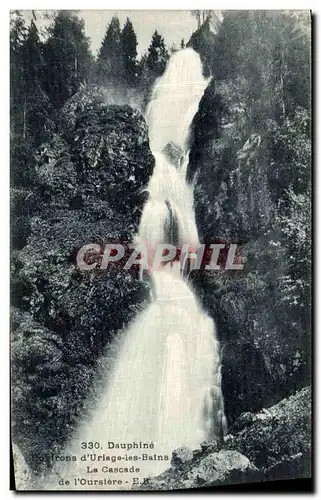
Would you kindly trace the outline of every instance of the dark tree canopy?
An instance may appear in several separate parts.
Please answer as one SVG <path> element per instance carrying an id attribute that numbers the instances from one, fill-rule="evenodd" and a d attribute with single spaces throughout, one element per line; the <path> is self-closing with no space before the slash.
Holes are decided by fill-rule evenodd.
<path id="1" fill-rule="evenodd" d="M 166 66 L 169 56 L 167 49 L 165 45 L 164 38 L 159 34 L 157 30 L 155 30 L 152 39 L 151 43 L 149 47 L 146 62 L 147 68 L 154 74 L 158 76 L 162 75 L 165 70 Z"/>
<path id="2" fill-rule="evenodd" d="M 28 185 L 32 180 L 32 154 L 34 150 L 46 137 L 52 127 L 52 107 L 50 101 L 43 88 L 43 72 L 45 65 L 43 54 L 43 45 L 40 41 L 37 27 L 32 20 L 27 29 L 20 13 L 16 11 L 11 18 L 10 72 L 11 82 L 10 88 L 11 134 L 11 176 L 20 185 Z"/>
<path id="3" fill-rule="evenodd" d="M 108 81 L 116 81 L 121 77 L 123 68 L 122 67 L 121 33 L 119 21 L 117 16 L 114 16 L 108 26 L 98 54 L 97 63 L 97 71 L 99 82 L 100 83 L 108 84 Z"/>
<path id="4" fill-rule="evenodd" d="M 55 107 L 59 108 L 79 89 L 81 84 L 86 82 L 91 71 L 92 60 L 92 56 L 89 49 L 89 39 L 85 36 L 84 25 L 84 21 L 78 18 L 75 14 L 70 11 L 59 11 L 53 22 L 49 30 L 49 37 L 44 47 L 44 54 L 46 63 L 45 68 L 45 89 Z"/>
<path id="5" fill-rule="evenodd" d="M 128 17 L 121 33 L 121 43 L 123 64 L 124 78 L 129 86 L 135 86 L 137 77 L 137 39 L 132 23 Z"/>

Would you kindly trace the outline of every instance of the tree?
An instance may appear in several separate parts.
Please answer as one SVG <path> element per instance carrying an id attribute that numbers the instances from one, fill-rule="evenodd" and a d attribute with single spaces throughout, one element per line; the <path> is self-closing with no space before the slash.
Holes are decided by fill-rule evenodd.
<path id="1" fill-rule="evenodd" d="M 24 121 L 23 138 L 28 133 L 35 148 L 46 138 L 45 128 L 48 126 L 51 119 L 52 111 L 49 99 L 43 89 L 43 71 L 44 67 L 43 50 L 43 46 L 39 38 L 38 30 L 33 20 L 30 24 L 25 42 L 22 49 L 23 55 L 23 64 L 24 82 L 25 88 L 23 106 Z"/>
<path id="2" fill-rule="evenodd" d="M 25 180 L 26 166 L 30 151 L 29 145 L 27 140 L 26 113 L 26 88 L 25 75 L 24 46 L 27 36 L 27 27 L 20 11 L 11 12 L 10 27 L 10 140 L 10 173 L 11 187 L 16 183 L 25 184 Z"/>
<path id="3" fill-rule="evenodd" d="M 14 185 L 29 187 L 33 182 L 33 163 L 32 158 L 34 151 L 51 130 L 52 122 L 52 110 L 49 100 L 42 87 L 42 72 L 43 66 L 42 45 L 39 39 L 38 31 L 34 22 L 27 28 L 20 13 L 16 12 L 12 15 L 10 36 L 11 40 L 10 50 L 11 54 L 10 68 L 11 78 L 11 95 L 10 104 L 11 126 L 11 180 Z"/>
<path id="4" fill-rule="evenodd" d="M 91 74 L 93 60 L 89 48 L 89 41 L 84 32 L 84 21 L 79 19 L 72 11 L 59 11 L 49 29 L 49 36 L 47 41 L 44 46 L 44 53 L 45 65 L 43 78 L 45 89 L 49 96 L 55 108 L 59 108 L 74 94 L 79 90 L 81 84 L 87 81 Z"/>
<path id="5" fill-rule="evenodd" d="M 108 26 L 98 54 L 97 65 L 97 76 L 100 84 L 107 84 L 111 81 L 118 81 L 123 72 L 121 38 L 121 31 L 118 17 L 114 16 Z"/>
<path id="6" fill-rule="evenodd" d="M 148 49 L 148 53 L 147 57 L 146 62 L 147 67 L 152 74 L 156 77 L 160 76 L 164 73 L 169 56 L 167 49 L 165 45 L 164 39 L 156 30 L 153 35 L 151 43 Z"/>
<path id="7" fill-rule="evenodd" d="M 129 86 L 135 86 L 136 81 L 137 77 L 137 39 L 132 23 L 128 17 L 121 33 L 121 43 L 123 64 L 124 76 L 125 81 L 127 82 Z"/>
<path id="8" fill-rule="evenodd" d="M 191 13 L 192 16 L 195 17 L 197 24 L 197 28 L 198 30 L 201 26 L 206 20 L 210 19 L 212 12 L 211 10 L 192 10 Z"/>
<path id="9" fill-rule="evenodd" d="M 25 62 L 24 66 L 25 80 L 30 83 L 39 79 L 42 64 L 40 40 L 39 39 L 38 30 L 33 20 L 32 20 L 28 30 L 27 36 L 25 42 L 23 46 L 23 55 Z"/>
<path id="10" fill-rule="evenodd" d="M 138 69 L 140 91 L 143 97 L 143 106 L 146 106 L 151 96 L 151 91 L 155 80 L 163 74 L 165 70 L 167 62 L 170 57 L 163 38 L 156 30 L 153 35 L 152 40 L 148 49 L 139 62 Z"/>
<path id="11" fill-rule="evenodd" d="M 181 49 L 184 49 L 185 47 L 185 42 L 183 37 L 180 44 Z"/>
<path id="12" fill-rule="evenodd" d="M 24 82 L 24 73 L 23 48 L 27 34 L 27 29 L 22 15 L 20 11 L 15 11 L 11 13 L 10 26 L 10 103 L 11 125 L 11 135 L 18 135 L 23 127 L 23 115 L 21 109 L 24 107 L 22 106 L 25 87 Z"/>

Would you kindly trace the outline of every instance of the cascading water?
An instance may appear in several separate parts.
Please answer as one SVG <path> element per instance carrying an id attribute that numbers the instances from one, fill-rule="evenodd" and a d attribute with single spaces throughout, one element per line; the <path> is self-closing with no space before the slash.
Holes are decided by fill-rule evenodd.
<path id="1" fill-rule="evenodd" d="M 130 326 L 124 337 L 114 370 L 91 420 L 80 427 L 66 453 L 80 455 L 79 443 L 84 441 L 99 442 L 104 450 L 93 450 L 96 454 L 117 455 L 121 460 L 115 464 L 104 462 L 79 461 L 58 473 L 71 480 L 70 488 L 77 489 L 73 481 L 76 477 L 100 481 L 106 478 L 122 479 L 122 486 L 93 484 L 81 485 L 78 489 L 131 489 L 134 477 L 140 479 L 157 475 L 169 467 L 172 450 L 185 445 L 195 450 L 202 441 L 219 435 L 225 418 L 221 390 L 219 348 L 215 334 L 215 325 L 200 307 L 194 294 L 181 272 L 180 263 L 176 262 L 151 271 L 154 293 L 154 297 L 149 305 Z M 188 159 L 187 142 L 189 127 L 207 83 L 203 77 L 200 58 L 192 49 L 186 49 L 172 55 L 163 77 L 157 82 L 146 115 L 149 130 L 150 144 L 156 161 L 154 171 L 147 188 L 149 197 L 142 214 L 137 240 L 153 246 L 159 243 L 169 242 L 167 226 L 168 218 L 176 219 L 178 245 L 187 244 L 194 247 L 199 243 L 193 207 L 193 187 L 185 181 Z M 183 151 L 181 166 L 177 168 L 161 153 L 170 140 Z M 108 442 L 119 443 L 153 443 L 153 449 L 108 450 Z M 134 465 L 138 472 L 124 474 L 102 473 L 101 465 L 128 467 Z M 86 472 L 87 466 L 96 467 L 100 470 L 92 475 Z M 144 454 L 149 457 L 162 456 L 163 460 L 141 460 Z M 138 461 L 127 461 L 128 454 L 139 456 Z"/>
<path id="2" fill-rule="evenodd" d="M 153 152 L 162 152 L 164 148 L 168 143 L 172 142 L 185 151 L 190 124 L 198 108 L 199 102 L 208 83 L 202 74 L 202 65 L 198 54 L 192 48 L 188 48 L 181 51 L 174 53 L 170 59 L 164 75 L 159 79 L 155 86 L 151 100 L 148 106 L 146 116 L 149 128 L 150 147 Z"/>

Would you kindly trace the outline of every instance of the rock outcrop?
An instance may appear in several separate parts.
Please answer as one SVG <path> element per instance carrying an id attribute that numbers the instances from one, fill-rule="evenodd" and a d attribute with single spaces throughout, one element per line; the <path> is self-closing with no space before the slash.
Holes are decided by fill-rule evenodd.
<path id="1" fill-rule="evenodd" d="M 282 204 L 276 192 L 279 187 L 271 178 L 276 175 L 274 155 L 277 147 L 283 148 L 283 144 L 272 146 L 271 141 L 278 141 L 267 126 L 263 131 L 247 117 L 245 105 L 236 91 L 236 82 L 217 81 L 214 77 L 209 83 L 193 121 L 190 140 L 190 162 L 188 168 L 188 179 L 195 182 L 194 195 L 196 221 L 201 242 L 207 245 L 214 243 L 237 244 L 244 256 L 244 269 L 239 271 L 195 271 L 190 275 L 204 308 L 215 320 L 222 351 L 222 379 L 225 407 L 230 425 L 242 412 L 256 411 L 276 402 L 308 384 L 310 379 L 310 343 L 309 276 L 309 250 L 306 224 L 301 225 L 302 242 L 297 234 L 293 238 L 288 227 L 293 228 L 292 215 L 284 216 L 280 214 Z M 280 144 L 289 131 L 282 130 L 279 140 Z M 295 257 L 291 254 L 300 255 L 301 260 L 295 265 Z M 299 161 L 308 161 L 308 156 Z M 290 161 L 290 151 L 286 161 Z"/>
<path id="2" fill-rule="evenodd" d="M 192 451 L 185 448 L 174 451 L 170 468 L 158 477 L 150 479 L 148 483 L 139 487 L 140 490 L 163 490 L 186 489 L 228 485 L 266 481 L 276 479 L 287 479 L 311 476 L 310 444 L 311 440 L 311 393 L 309 388 L 304 388 L 300 392 L 257 414 L 245 413 L 239 417 L 221 445 L 215 442 L 202 443 L 201 450 Z"/>
<path id="3" fill-rule="evenodd" d="M 228 449 L 238 450 L 249 458 L 257 467 L 266 472 L 269 477 L 270 474 L 276 475 L 277 470 L 283 471 L 281 476 L 297 477 L 301 474 L 293 474 L 290 468 L 296 469 L 301 466 L 303 476 L 307 476 L 310 471 L 311 419 L 311 389 L 307 387 L 271 407 L 263 410 L 257 414 L 249 413 L 242 414 L 230 430 L 230 435 L 226 436 L 225 445 Z"/>

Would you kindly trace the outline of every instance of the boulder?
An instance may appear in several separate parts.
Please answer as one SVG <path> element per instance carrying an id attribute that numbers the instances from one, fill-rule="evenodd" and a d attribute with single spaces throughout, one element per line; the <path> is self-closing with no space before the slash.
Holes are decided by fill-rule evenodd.
<path id="1" fill-rule="evenodd" d="M 183 462 L 180 463 L 178 468 L 174 462 L 175 451 L 173 454 L 172 467 L 156 478 L 150 479 L 148 483 L 139 487 L 138 490 L 162 490 L 185 489 L 198 488 L 212 486 L 235 484 L 245 482 L 251 482 L 261 480 L 263 476 L 247 457 L 236 451 L 226 450 L 219 450 L 221 451 L 204 454 L 197 454 L 194 459 L 189 458 Z"/>
<path id="2" fill-rule="evenodd" d="M 202 460 L 199 466 L 194 469 L 187 475 L 188 479 L 187 480 L 190 485 L 189 487 L 206 486 L 210 486 L 235 484 L 245 482 L 252 482 L 262 477 L 258 470 L 250 461 L 247 457 L 236 451 L 231 452 L 230 450 L 221 450 L 220 452 L 212 453 L 210 454 Z"/>
<path id="3" fill-rule="evenodd" d="M 162 151 L 169 161 L 177 167 L 179 167 L 180 163 L 180 160 L 184 152 L 181 148 L 172 142 L 169 142 Z"/>
<path id="4" fill-rule="evenodd" d="M 172 455 L 171 465 L 174 467 L 179 467 L 186 463 L 187 462 L 193 459 L 193 451 L 186 447 L 181 447 L 173 452 Z"/>
<path id="5" fill-rule="evenodd" d="M 288 398 L 284 399 L 277 404 L 258 413 L 252 414 L 246 413 L 240 416 L 230 430 L 233 436 L 229 436 L 224 445 L 229 449 L 237 450 L 244 454 L 259 468 L 274 476 L 286 469 L 290 469 L 292 465 L 295 472 L 300 467 L 305 470 L 305 474 L 309 474 L 310 468 L 311 424 L 311 387 L 307 387 Z"/>

